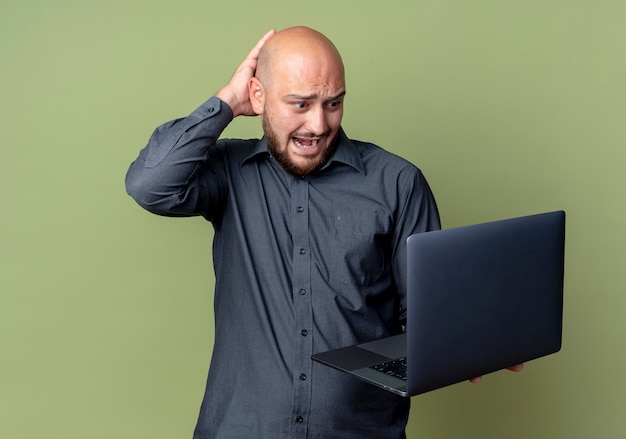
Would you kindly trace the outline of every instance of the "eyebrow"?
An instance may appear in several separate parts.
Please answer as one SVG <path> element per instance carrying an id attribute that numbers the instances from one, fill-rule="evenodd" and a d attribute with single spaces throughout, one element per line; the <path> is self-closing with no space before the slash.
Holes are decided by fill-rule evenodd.
<path id="1" fill-rule="evenodd" d="M 284 97 L 288 99 L 305 100 L 310 100 L 318 98 L 318 94 L 305 95 L 295 94 L 288 94 Z M 330 101 L 338 99 L 342 97 L 346 94 L 346 91 L 343 91 L 337 95 L 326 100 Z"/>

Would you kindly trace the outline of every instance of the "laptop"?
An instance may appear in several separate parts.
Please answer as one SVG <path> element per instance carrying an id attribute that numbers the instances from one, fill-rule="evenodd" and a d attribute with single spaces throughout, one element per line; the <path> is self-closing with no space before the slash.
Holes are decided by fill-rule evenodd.
<path id="1" fill-rule="evenodd" d="M 562 332 L 565 226 L 565 211 L 557 211 L 411 235 L 407 241 L 407 325 L 403 334 L 374 341 L 315 354 L 313 359 L 402 396 L 414 396 L 558 352 L 561 348 Z"/>

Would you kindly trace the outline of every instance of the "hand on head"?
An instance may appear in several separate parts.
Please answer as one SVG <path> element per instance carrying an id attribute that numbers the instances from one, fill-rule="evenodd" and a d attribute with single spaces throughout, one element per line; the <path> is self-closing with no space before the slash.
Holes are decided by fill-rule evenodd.
<path id="1" fill-rule="evenodd" d="M 258 58 L 262 48 L 269 39 L 277 33 L 273 28 L 263 36 L 250 51 L 247 56 L 237 69 L 229 81 L 216 95 L 219 98 L 228 104 L 231 108 L 235 117 L 242 115 L 249 116 L 256 115 L 249 100 L 248 85 L 249 81 L 254 75 L 257 66 Z"/>

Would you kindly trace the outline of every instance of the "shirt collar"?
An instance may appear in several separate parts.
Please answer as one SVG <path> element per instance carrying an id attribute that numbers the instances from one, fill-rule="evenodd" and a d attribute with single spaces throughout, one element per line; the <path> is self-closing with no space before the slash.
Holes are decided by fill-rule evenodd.
<path id="1" fill-rule="evenodd" d="M 357 148 L 351 140 L 350 141 L 341 127 L 338 134 L 339 139 L 336 151 L 333 154 L 320 170 L 324 170 L 328 168 L 334 163 L 338 163 L 348 165 L 352 167 L 365 176 L 365 166 Z M 255 146 L 251 153 L 245 157 L 241 164 L 241 166 L 257 158 L 263 157 L 264 158 L 270 157 L 270 155 L 265 137 L 263 137 Z"/>

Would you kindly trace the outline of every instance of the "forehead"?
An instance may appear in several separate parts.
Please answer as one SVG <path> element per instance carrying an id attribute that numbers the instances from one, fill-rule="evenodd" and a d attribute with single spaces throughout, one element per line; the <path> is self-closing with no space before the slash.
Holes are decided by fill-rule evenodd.
<path id="1" fill-rule="evenodd" d="M 312 93 L 319 94 L 326 96 L 334 96 L 342 93 L 345 89 L 345 80 L 342 66 L 328 59 L 319 58 L 315 59 L 304 56 L 293 56 L 276 63 L 273 70 L 273 81 L 274 87 L 279 94 L 284 94 L 286 93 L 307 95 Z"/>

